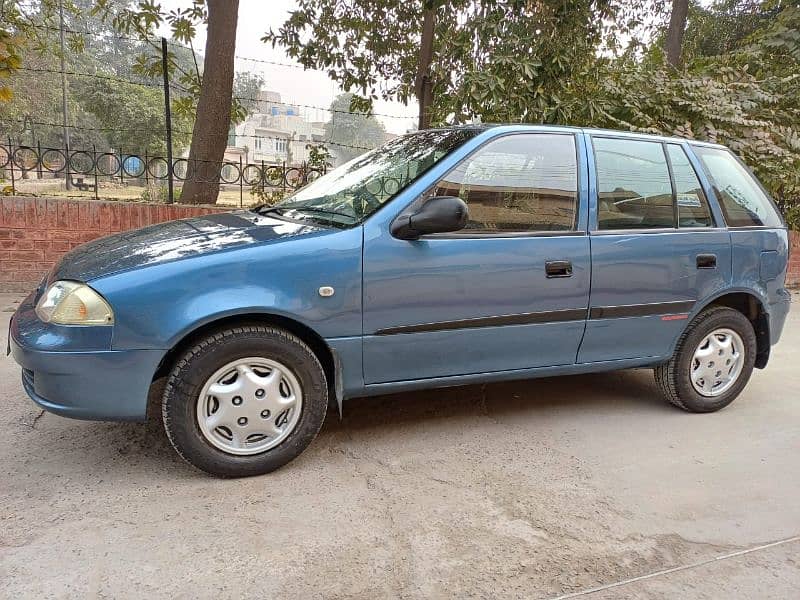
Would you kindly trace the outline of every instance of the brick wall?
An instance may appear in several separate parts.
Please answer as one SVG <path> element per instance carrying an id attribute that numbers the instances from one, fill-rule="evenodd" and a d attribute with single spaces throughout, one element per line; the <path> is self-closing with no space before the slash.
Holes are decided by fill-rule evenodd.
<path id="1" fill-rule="evenodd" d="M 219 207 L 153 204 L 130 202 L 112 202 L 55 198 L 5 197 L 0 199 L 0 292 L 26 291 L 35 287 L 44 273 L 68 250 L 87 241 L 117 232 L 169 220 L 228 210 L 228 207 Z M 789 236 L 792 250 L 786 283 L 791 286 L 800 286 L 800 232 L 791 231 Z"/>
<path id="2" fill-rule="evenodd" d="M 3 197 L 0 201 L 0 293 L 32 290 L 47 270 L 68 250 L 90 240 L 117 232 L 175 219 L 224 211 L 227 207 L 152 204 L 133 202 L 114 202 L 57 198 Z"/>
<path id="3" fill-rule="evenodd" d="M 800 232 L 796 231 L 789 231 L 791 252 L 786 281 L 788 287 L 800 287 Z"/>

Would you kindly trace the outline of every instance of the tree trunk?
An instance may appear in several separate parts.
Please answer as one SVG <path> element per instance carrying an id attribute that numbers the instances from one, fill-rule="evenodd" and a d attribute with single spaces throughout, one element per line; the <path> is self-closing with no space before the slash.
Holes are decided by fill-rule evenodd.
<path id="1" fill-rule="evenodd" d="M 672 66 L 677 68 L 680 65 L 681 59 L 683 39 L 687 20 L 688 8 L 688 0 L 673 0 L 670 21 L 665 42 L 665 47 L 667 62 Z"/>
<path id="2" fill-rule="evenodd" d="M 418 69 L 415 85 L 419 108 L 418 130 L 427 129 L 430 125 L 430 107 L 432 103 L 432 82 L 430 76 L 430 66 L 432 61 L 436 11 L 435 2 L 428 0 L 423 1 L 424 10 Z"/>
<path id="3" fill-rule="evenodd" d="M 238 8 L 238 0 L 205 0 L 209 12 L 202 84 L 197 109 L 188 161 L 187 177 L 179 201 L 191 204 L 216 204 L 219 191 L 219 179 L 229 132 L 234 72 L 234 61 Z"/>

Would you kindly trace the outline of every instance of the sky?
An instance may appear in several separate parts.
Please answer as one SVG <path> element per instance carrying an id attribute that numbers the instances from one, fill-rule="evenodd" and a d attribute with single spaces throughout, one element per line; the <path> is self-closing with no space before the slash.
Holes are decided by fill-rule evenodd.
<path id="1" fill-rule="evenodd" d="M 298 6 L 294 0 L 240 0 L 236 44 L 236 70 L 261 74 L 265 81 L 264 89 L 280 92 L 283 102 L 328 108 L 335 95 L 342 92 L 335 83 L 323 72 L 256 62 L 252 59 L 264 60 L 297 65 L 279 46 L 273 49 L 271 45 L 261 42 L 261 37 L 271 28 L 277 29 L 288 18 L 289 12 Z M 376 101 L 374 111 L 387 130 L 393 133 L 404 133 L 416 123 L 417 107 L 415 103 L 406 106 L 400 103 Z M 322 110 L 301 109 L 301 113 L 310 120 L 327 121 L 330 113 Z M 167 10 L 191 6 L 191 0 L 164 0 L 161 6 Z M 205 29 L 200 29 L 194 47 L 202 52 L 205 44 Z M 169 36 L 169 31 L 166 27 L 161 33 Z M 394 118 L 379 116 L 384 114 L 400 117 Z"/>

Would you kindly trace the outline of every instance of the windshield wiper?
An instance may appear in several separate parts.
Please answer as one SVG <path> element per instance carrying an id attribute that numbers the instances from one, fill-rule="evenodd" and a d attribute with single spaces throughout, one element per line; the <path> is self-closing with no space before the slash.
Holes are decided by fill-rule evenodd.
<path id="1" fill-rule="evenodd" d="M 286 206 L 288 207 L 283 207 L 283 210 L 292 210 L 300 212 L 306 212 L 322 214 L 326 214 L 344 217 L 348 219 L 355 220 L 354 216 L 343 212 L 319 208 L 318 207 L 304 206 L 290 207 Z"/>
<path id="2" fill-rule="evenodd" d="M 271 207 L 263 205 L 257 206 L 252 208 L 251 211 L 256 213 L 262 215 L 273 213 L 280 215 L 283 211 L 287 210 L 285 208 L 277 207 Z"/>

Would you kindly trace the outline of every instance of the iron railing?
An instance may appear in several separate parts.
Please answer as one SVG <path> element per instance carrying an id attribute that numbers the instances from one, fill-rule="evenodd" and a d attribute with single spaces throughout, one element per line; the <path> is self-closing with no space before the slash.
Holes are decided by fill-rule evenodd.
<path id="1" fill-rule="evenodd" d="M 306 162 L 296 165 L 261 162 L 228 161 L 216 163 L 209 169 L 206 161 L 191 161 L 186 158 L 177 158 L 170 162 L 164 156 L 117 151 L 79 150 L 15 144 L 10 139 L 4 144 L 0 144 L 0 178 L 8 180 L 12 194 L 16 194 L 20 179 L 30 179 L 32 174 L 38 180 L 69 178 L 72 185 L 85 191 L 92 189 L 98 199 L 101 182 L 114 182 L 147 186 L 167 183 L 170 176 L 178 186 L 190 176 L 204 182 L 218 182 L 223 188 L 239 187 L 241 204 L 244 200 L 244 192 L 255 190 L 265 193 L 273 191 L 287 193 L 297 189 L 318 178 L 326 172 L 326 168 L 312 167 Z"/>

